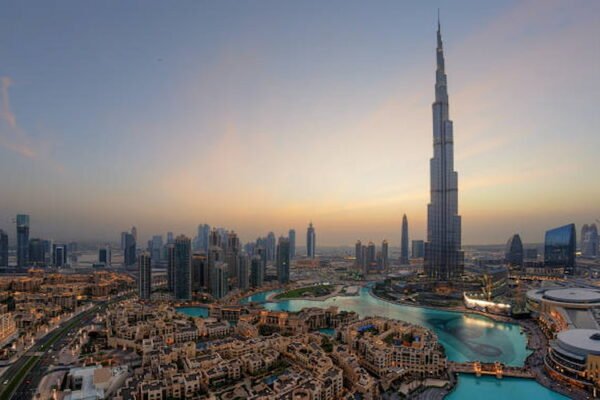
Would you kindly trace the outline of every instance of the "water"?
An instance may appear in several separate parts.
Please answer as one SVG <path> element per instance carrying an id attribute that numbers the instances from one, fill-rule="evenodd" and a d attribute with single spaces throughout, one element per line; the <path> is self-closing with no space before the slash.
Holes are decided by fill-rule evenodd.
<path id="1" fill-rule="evenodd" d="M 406 321 L 427 327 L 436 332 L 440 342 L 446 350 L 446 354 L 449 360 L 460 362 L 478 360 L 484 362 L 499 361 L 511 366 L 522 366 L 530 352 L 526 347 L 526 335 L 521 334 L 521 329 L 519 325 L 496 322 L 484 316 L 394 304 L 376 298 L 370 295 L 368 288 L 362 288 L 358 296 L 338 297 L 332 298 L 322 301 L 300 300 L 288 300 L 277 302 L 267 302 L 263 305 L 269 310 L 298 311 L 306 307 L 322 307 L 337 306 L 340 310 L 355 311 L 362 317 L 371 316 L 382 316 Z M 259 301 L 264 302 L 273 291 L 254 295 L 253 301 Z"/>
<path id="2" fill-rule="evenodd" d="M 209 313 L 207 308 L 203 307 L 182 307 L 175 309 L 179 312 L 186 315 L 194 317 L 199 317 L 204 318 L 208 317 Z"/>
<path id="3" fill-rule="evenodd" d="M 498 379 L 490 376 L 486 376 L 478 378 L 473 375 L 460 374 L 458 386 L 445 398 L 448 400 L 481 400 L 482 396 L 485 396 L 485 400 L 525 399 L 540 400 L 562 400 L 568 398 L 558 393 L 552 391 L 538 384 L 536 381 L 523 379 L 509 378 Z"/>

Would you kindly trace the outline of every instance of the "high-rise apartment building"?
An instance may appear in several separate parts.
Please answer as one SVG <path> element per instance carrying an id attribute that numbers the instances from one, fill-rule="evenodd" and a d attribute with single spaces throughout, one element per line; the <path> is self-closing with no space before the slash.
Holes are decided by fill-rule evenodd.
<path id="1" fill-rule="evenodd" d="M 461 249 L 461 218 L 458 214 L 458 176 L 454 168 L 454 155 L 453 124 L 449 117 L 449 106 L 447 86 L 447 80 L 440 25 L 438 21 L 437 40 L 437 64 L 435 90 L 435 100 L 432 106 L 433 118 L 433 142 L 434 154 L 430 161 L 430 194 L 431 198 L 427 211 L 427 240 L 425 248 L 424 270 L 429 277 L 436 280 L 446 281 L 460 277 L 464 270 L 464 255 Z"/>
<path id="2" fill-rule="evenodd" d="M 309 226 L 307 229 L 307 237 L 306 241 L 307 253 L 307 257 L 310 258 L 315 258 L 316 250 L 316 234 L 312 222 L 310 222 Z"/>
<path id="3" fill-rule="evenodd" d="M 175 270 L 176 266 L 175 251 L 175 247 L 174 243 L 167 244 L 167 288 L 169 292 L 173 293 L 175 289 Z"/>
<path id="4" fill-rule="evenodd" d="M 152 277 L 151 256 L 149 252 L 145 251 L 139 255 L 138 260 L 138 271 L 139 275 L 138 282 L 138 295 L 140 299 L 145 300 L 149 300 L 151 296 L 152 286 Z"/>
<path id="5" fill-rule="evenodd" d="M 17 267 L 26 267 L 28 264 L 29 242 L 30 220 L 29 215 L 23 214 L 19 214 L 16 218 L 17 240 Z"/>
<path id="6" fill-rule="evenodd" d="M 134 235 L 130 233 L 124 232 L 124 235 L 122 235 L 122 239 L 124 243 L 123 256 L 123 265 L 128 266 L 135 265 L 137 258 L 136 251 L 137 253 L 136 241 Z"/>
<path id="7" fill-rule="evenodd" d="M 276 262 L 277 270 L 278 280 L 280 284 L 286 284 L 289 282 L 290 258 L 290 244 L 289 239 L 284 237 L 280 237 L 278 241 L 277 248 L 277 258 Z"/>
<path id="8" fill-rule="evenodd" d="M 273 232 L 269 232 L 266 238 L 267 261 L 272 262 L 270 261 L 275 261 L 276 255 L 276 250 L 277 244 L 275 235 Z"/>

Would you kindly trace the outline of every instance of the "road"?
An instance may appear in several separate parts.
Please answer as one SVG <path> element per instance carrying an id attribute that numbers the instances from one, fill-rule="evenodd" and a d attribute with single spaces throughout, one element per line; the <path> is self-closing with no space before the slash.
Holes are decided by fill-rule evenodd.
<path id="1" fill-rule="evenodd" d="M 55 349 L 58 351 L 67 344 L 70 339 L 67 336 L 69 332 L 78 330 L 81 327 L 90 323 L 100 308 L 105 308 L 107 304 L 105 300 L 63 323 L 57 328 L 40 339 L 36 343 L 29 351 L 13 364 L 9 368 L 3 375 L 8 379 L 4 381 L 0 387 L 0 400 L 18 399 L 23 400 L 30 399 L 34 396 L 37 386 L 53 361 L 52 357 Z M 112 302 L 121 300 L 123 298 L 118 298 L 111 301 Z"/>

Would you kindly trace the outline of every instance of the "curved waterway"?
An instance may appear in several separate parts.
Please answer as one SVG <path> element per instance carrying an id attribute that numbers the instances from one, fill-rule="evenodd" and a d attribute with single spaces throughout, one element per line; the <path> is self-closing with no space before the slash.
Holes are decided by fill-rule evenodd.
<path id="1" fill-rule="evenodd" d="M 371 295 L 368 288 L 362 288 L 358 296 L 336 297 L 322 301 L 300 300 L 288 300 L 277 302 L 268 302 L 268 298 L 281 290 L 274 290 L 255 294 L 241 300 L 241 303 L 257 302 L 262 303 L 266 309 L 295 312 L 307 307 L 322 307 L 337 306 L 340 310 L 355 311 L 362 317 L 373 316 L 382 316 L 406 321 L 427 327 L 436 332 L 441 343 L 445 348 L 449 360 L 461 362 L 478 360 L 485 362 L 500 361 L 508 365 L 522 366 L 530 352 L 526 347 L 527 338 L 518 325 L 494 321 L 484 316 L 395 304 L 381 300 Z M 459 374 L 459 383 L 446 398 L 450 400 L 479 400 L 484 393 L 486 400 L 519 399 L 562 400 L 567 398 L 542 386 L 533 380 L 512 378 L 499 379 L 487 376 L 478 378 L 472 375 Z M 186 315 L 203 316 L 206 310 L 193 307 L 177 309 Z"/>
<path id="2" fill-rule="evenodd" d="M 267 298 L 276 291 L 259 293 L 242 300 L 264 303 L 264 307 L 269 310 L 298 311 L 306 307 L 322 307 L 337 306 L 340 310 L 355 311 L 362 317 L 373 316 L 380 316 L 402 320 L 427 327 L 436 332 L 440 342 L 444 347 L 449 360 L 460 362 L 478 360 L 484 362 L 501 361 L 507 365 L 522 366 L 530 352 L 526 347 L 526 336 L 518 325 L 494 321 L 484 316 L 426 308 L 401 305 L 395 304 L 381 300 L 371 295 L 368 288 L 362 287 L 358 296 L 338 296 L 323 301 L 303 300 L 287 300 L 276 302 L 268 302 Z"/>

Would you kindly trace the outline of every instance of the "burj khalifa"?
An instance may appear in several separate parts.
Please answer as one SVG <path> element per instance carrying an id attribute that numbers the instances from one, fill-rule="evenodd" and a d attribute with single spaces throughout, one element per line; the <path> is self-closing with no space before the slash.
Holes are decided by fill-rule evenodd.
<path id="1" fill-rule="evenodd" d="M 442 40 L 439 19 L 438 19 L 437 42 L 437 62 L 435 92 L 435 100 L 432 106 L 433 118 L 433 142 L 434 154 L 430 161 L 430 203 L 428 204 L 427 239 L 425 246 L 425 255 L 424 266 L 425 272 L 429 277 L 438 281 L 451 281 L 462 275 L 464 268 L 464 255 L 461 249 L 461 218 L 458 214 L 458 178 L 457 173 L 454 169 L 454 157 L 453 124 L 449 117 L 449 106 Z"/>

